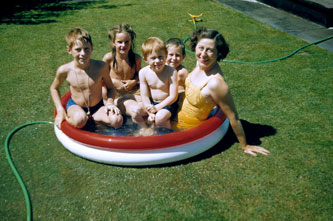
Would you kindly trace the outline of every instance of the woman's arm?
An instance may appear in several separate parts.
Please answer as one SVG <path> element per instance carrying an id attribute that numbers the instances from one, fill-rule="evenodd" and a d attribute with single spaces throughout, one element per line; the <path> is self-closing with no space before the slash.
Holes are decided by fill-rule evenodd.
<path id="1" fill-rule="evenodd" d="M 223 111 L 226 115 L 230 122 L 230 126 L 231 126 L 244 152 L 253 155 L 251 156 L 256 156 L 256 153 L 260 153 L 264 155 L 268 155 L 269 151 L 261 147 L 257 146 L 248 145 L 247 143 L 245 134 L 235 106 L 234 101 L 228 86 L 224 80 L 215 78 L 210 81 L 207 86 L 211 96 L 214 101 Z"/>

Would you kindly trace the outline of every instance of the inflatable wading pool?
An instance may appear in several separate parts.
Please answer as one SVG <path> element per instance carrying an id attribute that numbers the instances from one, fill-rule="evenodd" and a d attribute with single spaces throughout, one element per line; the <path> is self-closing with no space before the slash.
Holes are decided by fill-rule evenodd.
<path id="1" fill-rule="evenodd" d="M 209 149 L 219 142 L 225 134 L 229 126 L 229 121 L 221 110 L 217 109 L 213 115 L 203 123 L 193 128 L 185 130 L 168 133 L 160 135 L 146 136 L 112 136 L 95 133 L 80 129 L 74 128 L 65 121 L 62 122 L 61 131 L 58 127 L 54 126 L 55 133 L 58 139 L 63 145 L 67 149 L 71 152 L 83 158 L 97 162 L 116 165 L 139 166 L 163 164 L 182 160 L 199 154 Z M 62 105 L 65 106 L 71 95 L 68 91 L 62 98 Z"/>

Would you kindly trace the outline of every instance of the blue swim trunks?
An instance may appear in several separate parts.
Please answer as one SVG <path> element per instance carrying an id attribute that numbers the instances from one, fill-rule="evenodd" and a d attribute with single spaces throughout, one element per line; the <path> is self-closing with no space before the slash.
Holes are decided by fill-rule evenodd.
<path id="1" fill-rule="evenodd" d="M 92 107 L 90 107 L 90 114 L 92 115 L 97 111 L 101 108 L 100 107 L 104 106 L 103 99 L 101 99 L 101 101 L 96 105 Z M 77 105 L 72 98 L 71 96 L 67 103 L 66 107 L 66 111 L 67 111 L 69 107 L 73 105 Z M 81 107 L 86 113 L 88 112 L 88 108 L 84 107 L 81 106 Z"/>
<path id="2" fill-rule="evenodd" d="M 163 108 L 161 109 L 165 109 L 169 111 L 170 111 L 171 115 L 171 118 L 170 119 L 174 118 L 177 114 L 179 105 L 178 107 L 178 99 L 177 101 L 170 105 Z M 152 100 L 151 99 L 151 103 L 154 105 L 158 104 L 158 102 L 156 102 Z"/>

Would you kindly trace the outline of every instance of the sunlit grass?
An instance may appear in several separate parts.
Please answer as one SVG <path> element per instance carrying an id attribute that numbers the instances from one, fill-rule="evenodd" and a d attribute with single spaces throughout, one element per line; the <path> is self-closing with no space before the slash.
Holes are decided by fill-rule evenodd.
<path id="1" fill-rule="evenodd" d="M 217 147 L 207 154 L 182 163 L 164 167 L 142 168 L 119 167 L 99 164 L 82 159 L 68 152 L 56 139 L 52 127 L 43 125 L 25 128 L 15 135 L 11 143 L 13 158 L 29 190 L 33 206 L 34 218 L 39 220 L 224 220 L 270 219 L 275 220 L 329 220 L 332 215 L 332 149 L 332 140 L 333 54 L 316 46 L 312 46 L 288 59 L 268 64 L 248 64 L 220 63 L 231 90 L 241 119 L 248 122 L 247 128 L 273 128 L 277 132 L 273 135 L 251 140 L 258 142 L 272 152 L 270 156 L 253 158 L 242 153 L 238 143 L 228 141 L 231 145 L 218 144 L 228 149 L 223 151 Z M 137 35 L 135 51 L 141 53 L 140 46 L 147 37 L 156 36 L 166 40 L 171 37 L 185 38 L 193 32 L 193 26 L 187 13 L 198 14 L 203 13 L 203 22 L 197 24 L 220 30 L 230 45 L 231 50 L 227 60 L 255 61 L 272 59 L 284 56 L 307 43 L 306 42 L 272 28 L 213 1 L 200 0 L 168 1 L 112 1 L 72 2 L 46 6 L 41 13 L 37 10 L 24 12 L 24 16 L 15 17 L 14 22 L 0 24 L 1 124 L 1 143 L 14 127 L 31 121 L 42 120 L 53 121 L 53 105 L 48 91 L 58 66 L 71 60 L 65 49 L 64 35 L 73 27 L 80 26 L 91 32 L 94 45 L 93 58 L 100 59 L 110 50 L 107 34 L 108 29 L 120 23 L 132 24 Z M 23 197 L 1 149 L 0 214 L 2 220 L 25 220 L 25 209 Z M 183 63 L 190 71 L 194 66 L 195 60 L 189 53 Z M 64 85 L 61 92 L 67 92 L 68 86 Z M 254 136 L 258 131 L 246 131 Z"/>

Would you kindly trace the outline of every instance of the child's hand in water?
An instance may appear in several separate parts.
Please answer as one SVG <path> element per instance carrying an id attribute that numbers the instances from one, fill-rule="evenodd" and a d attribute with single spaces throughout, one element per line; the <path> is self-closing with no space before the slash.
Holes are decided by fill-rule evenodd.
<path id="1" fill-rule="evenodd" d="M 155 121 L 155 114 L 149 114 L 148 118 L 147 119 L 147 123 L 149 124 L 153 124 Z"/>

